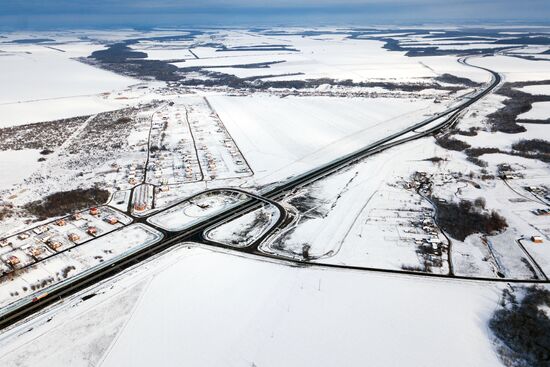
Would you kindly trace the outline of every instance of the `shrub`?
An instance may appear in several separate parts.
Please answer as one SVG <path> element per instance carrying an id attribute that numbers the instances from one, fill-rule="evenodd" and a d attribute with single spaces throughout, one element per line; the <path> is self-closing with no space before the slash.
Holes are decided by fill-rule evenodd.
<path id="1" fill-rule="evenodd" d="M 474 200 L 474 205 L 479 208 L 484 209 L 485 209 L 486 205 L 486 200 L 484 198 L 480 197 L 478 197 L 478 198 Z"/>
<path id="2" fill-rule="evenodd" d="M 548 366 L 550 363 L 550 319 L 541 306 L 550 306 L 550 293 L 547 289 L 536 287 L 526 288 L 526 294 L 519 304 L 513 297 L 508 306 L 496 311 L 489 322 L 489 326 L 497 338 L 509 348 L 513 356 L 509 356 L 519 365 L 538 366 Z"/>
<path id="3" fill-rule="evenodd" d="M 444 148 L 448 150 L 461 151 L 462 151 L 470 147 L 470 145 L 460 140 L 455 139 L 448 136 L 448 135 L 446 136 L 440 137 L 436 139 L 437 144 Z"/>
<path id="4" fill-rule="evenodd" d="M 476 157 L 473 157 L 469 156 L 468 158 L 467 156 L 467 161 L 468 161 L 480 167 L 488 167 L 488 163 L 487 162 L 480 159 Z"/>
<path id="5" fill-rule="evenodd" d="M 478 205 L 466 200 L 462 200 L 458 203 L 452 202 L 443 202 L 435 198 L 431 198 L 437 209 L 436 222 L 442 229 L 452 237 L 463 242 L 468 235 L 475 233 L 480 233 L 490 235 L 498 232 L 507 227 L 506 219 L 494 211 L 488 212 L 481 211 L 480 207 L 481 203 L 480 199 L 476 199 Z"/>
<path id="6" fill-rule="evenodd" d="M 485 147 L 483 148 L 469 148 L 464 152 L 470 157 L 478 157 L 484 154 L 488 154 L 501 153 L 500 149 L 496 148 L 489 148 Z"/>
<path id="7" fill-rule="evenodd" d="M 435 78 L 435 80 L 436 80 L 443 83 L 456 84 L 462 84 L 466 86 L 473 87 L 481 86 L 480 85 L 480 83 L 475 82 L 470 79 L 456 76 L 451 74 L 445 73 Z"/>
<path id="8" fill-rule="evenodd" d="M 1 221 L 5 218 L 9 218 L 12 214 L 12 208 L 10 207 L 4 206 L 0 206 L 0 221 Z"/>
<path id="9" fill-rule="evenodd" d="M 132 121 L 133 120 L 129 117 L 121 117 L 116 120 L 117 123 L 128 123 Z"/>
<path id="10" fill-rule="evenodd" d="M 106 190 L 95 188 L 88 189 L 78 189 L 69 191 L 59 192 L 49 195 L 42 200 L 31 202 L 25 205 L 24 207 L 27 211 L 41 220 L 49 218 L 68 214 L 74 211 L 81 210 L 94 205 L 99 205 L 105 203 L 109 197 L 109 192 Z"/>
<path id="11" fill-rule="evenodd" d="M 433 157 L 425 159 L 427 161 L 429 161 L 433 163 L 437 163 L 442 161 L 446 161 L 446 159 L 440 157 L 434 156 L 436 157 Z"/>
<path id="12" fill-rule="evenodd" d="M 529 85 L 533 85 L 548 84 L 548 81 L 539 81 L 535 82 L 525 82 L 505 83 L 496 93 L 508 97 L 503 103 L 504 107 L 493 113 L 487 116 L 490 125 L 493 131 L 498 131 L 512 134 L 525 132 L 526 128 L 516 122 L 545 122 L 545 120 L 517 120 L 518 115 L 531 110 L 533 103 L 537 102 L 550 101 L 550 96 L 544 95 L 533 95 L 516 89 Z"/>
<path id="13" fill-rule="evenodd" d="M 403 264 L 401 267 L 401 269 L 407 271 L 420 272 L 424 272 L 424 268 L 420 267 L 422 266 L 414 265 L 407 265 Z"/>
<path id="14" fill-rule="evenodd" d="M 516 143 L 512 145 L 512 149 L 522 152 L 533 152 L 545 154 L 550 154 L 550 142 L 545 140 L 539 139 L 533 139 L 529 140 L 521 140 Z"/>
<path id="15" fill-rule="evenodd" d="M 468 129 L 470 130 L 457 130 L 456 133 L 460 135 L 467 136 L 476 136 L 477 134 L 477 129 L 474 127 L 472 127 Z"/>

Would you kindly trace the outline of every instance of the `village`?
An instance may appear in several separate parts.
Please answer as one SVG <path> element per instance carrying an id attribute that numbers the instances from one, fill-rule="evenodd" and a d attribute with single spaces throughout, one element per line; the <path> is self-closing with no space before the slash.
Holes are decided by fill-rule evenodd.
<path id="1" fill-rule="evenodd" d="M 7 275 L 17 270 L 21 270 L 60 253 L 117 230 L 131 223 L 132 219 L 119 211 L 108 206 L 94 207 L 87 210 L 76 212 L 72 215 L 60 218 L 6 238 L 0 239 L 0 270 L 3 275 Z"/>
<path id="2" fill-rule="evenodd" d="M 142 216 L 166 206 L 158 203 L 165 201 L 162 197 L 170 197 L 171 202 L 181 199 L 183 195 L 177 194 L 178 188 L 185 188 L 190 184 L 220 180 L 243 179 L 253 174 L 244 157 L 219 118 L 212 110 L 206 99 L 189 97 L 185 99 L 167 103 L 152 115 L 147 162 L 143 165 L 132 164 L 126 175 L 129 184 L 134 185 L 132 198 L 131 215 Z M 169 191 L 176 189 L 175 194 Z"/>

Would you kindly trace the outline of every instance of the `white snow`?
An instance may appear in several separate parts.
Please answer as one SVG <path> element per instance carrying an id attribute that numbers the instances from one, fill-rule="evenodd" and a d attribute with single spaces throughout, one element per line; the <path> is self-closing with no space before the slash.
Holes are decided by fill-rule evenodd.
<path id="1" fill-rule="evenodd" d="M 431 209 L 431 205 L 418 196 L 396 186 L 397 182 L 410 175 L 415 170 L 424 170 L 433 164 L 422 160 L 434 156 L 433 149 L 424 139 L 400 146 L 370 157 L 346 170 L 339 172 L 320 180 L 305 189 L 318 200 L 308 199 L 309 205 L 316 206 L 312 211 L 321 211 L 322 215 L 312 215 L 302 211 L 300 221 L 284 229 L 278 236 L 263 244 L 260 249 L 266 252 L 301 258 L 303 245 L 310 245 L 309 256 L 318 262 L 400 270 L 404 266 L 422 268 L 423 260 L 417 253 L 418 248 L 414 240 L 429 239 L 428 235 L 411 225 L 411 221 L 420 221 Z M 445 262 L 441 268 L 432 268 L 431 272 L 446 273 L 448 268 Z"/>
<path id="2" fill-rule="evenodd" d="M 537 102 L 532 104 L 532 109 L 524 113 L 518 115 L 518 119 L 522 119 L 543 120 L 550 119 L 550 102 Z"/>
<path id="3" fill-rule="evenodd" d="M 510 150 L 512 145 L 518 141 L 525 139 L 539 139 L 545 136 L 548 130 L 547 126 L 544 124 L 520 124 L 528 129 L 526 132 L 511 135 L 506 133 L 498 132 L 478 131 L 476 136 L 468 136 L 456 135 L 455 138 L 466 142 L 474 148 L 481 148 L 486 147 L 493 148 L 497 148 L 505 150 Z"/>
<path id="4" fill-rule="evenodd" d="M 485 67 L 498 72 L 503 73 L 507 82 L 526 81 L 532 81 L 547 80 L 550 72 L 550 62 L 538 62 L 512 57 L 497 55 L 499 56 L 489 56 L 481 58 L 477 58 L 470 60 L 471 64 Z"/>
<path id="5" fill-rule="evenodd" d="M 118 100 L 99 95 L 91 96 L 71 97 L 23 102 L 0 103 L 0 128 L 4 127 L 15 126 L 31 123 L 56 120 L 72 117 L 96 114 L 100 112 L 104 112 L 121 108 L 128 106 L 127 102 L 123 100 Z"/>
<path id="6" fill-rule="evenodd" d="M 0 173 L 0 190 L 22 182 L 26 178 L 30 176 L 40 165 L 39 158 L 43 156 L 39 154 L 40 150 L 30 149 L 26 149 L 22 150 L 14 150 L 0 151 Z"/>
<path id="7" fill-rule="evenodd" d="M 96 94 L 126 87 L 139 82 L 135 79 L 122 76 L 84 64 L 69 58 L 67 54 L 40 46 L 16 45 L 7 47 L 1 46 L 4 51 L 15 51 L 18 52 L 0 57 L 0 69 L 6 71 L 0 74 L 0 103 L 27 101 L 73 96 Z"/>
<path id="8" fill-rule="evenodd" d="M 456 76 L 470 79 L 475 82 L 484 83 L 488 82 L 491 78 L 490 74 L 483 70 L 471 67 L 458 62 L 456 56 L 449 56 L 416 57 L 414 59 L 418 60 L 422 65 L 431 70 L 436 74 L 450 74 Z M 469 59 L 473 61 L 473 58 Z"/>
<path id="9" fill-rule="evenodd" d="M 445 107 L 428 100 L 389 98 L 363 99 L 359 98 L 303 97 L 281 97 L 262 95 L 239 97 L 215 95 L 208 98 L 213 107 L 236 142 L 255 174 L 254 181 L 262 183 L 270 183 L 307 170 L 353 151 L 425 118 L 425 115 Z"/>
<path id="10" fill-rule="evenodd" d="M 261 207 L 237 218 L 231 220 L 213 228 L 207 228 L 204 232 L 204 237 L 209 240 L 226 245 L 236 247 L 247 247 L 267 232 L 277 221 L 280 217 L 279 211 L 274 205 L 266 203 Z"/>
<path id="11" fill-rule="evenodd" d="M 286 62 L 272 65 L 268 68 L 260 69 L 226 68 L 212 70 L 233 74 L 240 77 L 247 77 L 261 75 L 296 73 L 305 73 L 300 76 L 293 76 L 289 79 L 325 78 L 344 79 L 351 79 L 355 81 L 363 81 L 371 79 L 391 79 L 403 81 L 418 80 L 424 77 L 431 77 L 435 76 L 434 72 L 420 64 L 419 60 L 405 56 L 403 52 L 394 52 L 383 49 L 381 41 L 335 38 L 316 38 L 296 36 L 280 36 L 276 42 L 280 44 L 288 44 L 300 52 L 274 51 L 216 51 L 212 48 L 197 48 L 192 50 L 201 58 L 197 60 L 190 60 L 177 66 L 204 65 L 213 65 L 217 63 L 228 65 L 258 62 L 285 60 Z M 249 36 L 256 45 L 260 42 Z"/>
<path id="12" fill-rule="evenodd" d="M 518 88 L 518 90 L 535 95 L 550 95 L 550 84 L 544 84 L 540 85 L 530 85 L 520 88 Z"/>
<path id="13" fill-rule="evenodd" d="M 154 262 L 130 272 L 114 283 L 110 282 L 84 293 L 95 292 L 96 296 L 84 302 L 76 300 L 59 305 L 45 315 L 34 319 L 32 329 L 27 325 L 12 330 L 10 334 L 21 334 L 19 338 L 4 337 L 0 339 L 0 365 L 39 366 L 60 365 L 69 361 L 71 366 L 85 366 L 98 359 L 103 367 L 129 365 L 136 367 L 156 365 L 161 359 L 163 365 L 222 366 L 305 366 L 367 365 L 384 366 L 407 364 L 419 366 L 501 366 L 494 351 L 486 324 L 499 300 L 501 287 L 497 285 L 422 279 L 353 271 L 330 271 L 314 268 L 300 268 L 207 250 L 181 247 L 167 253 Z M 101 329 L 95 324 L 101 319 Z M 115 307 L 117 299 L 122 305 Z M 27 352 L 33 345 L 33 353 Z"/>

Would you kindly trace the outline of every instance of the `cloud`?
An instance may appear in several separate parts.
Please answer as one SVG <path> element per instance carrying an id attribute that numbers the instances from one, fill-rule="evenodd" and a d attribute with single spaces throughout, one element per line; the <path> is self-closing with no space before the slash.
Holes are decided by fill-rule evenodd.
<path id="1" fill-rule="evenodd" d="M 84 26 L 135 26 L 213 24 L 221 25 L 228 24 L 237 25 L 241 23 L 261 25 L 271 23 L 311 25 L 315 23 L 361 23 L 365 24 L 386 22 L 415 22 L 452 21 L 459 22 L 480 20 L 548 21 L 550 13 L 550 1 L 546 0 L 386 0 L 273 0 L 266 1 L 248 0 L 188 0 L 184 1 L 168 0 L 49 0 L 0 0 L 0 25 L 19 27 L 23 24 L 27 26 L 71 27 L 77 24 Z"/>

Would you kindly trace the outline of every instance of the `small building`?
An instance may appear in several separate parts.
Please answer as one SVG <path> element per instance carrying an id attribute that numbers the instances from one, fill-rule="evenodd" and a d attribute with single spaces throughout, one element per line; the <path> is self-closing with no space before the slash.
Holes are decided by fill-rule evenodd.
<path id="1" fill-rule="evenodd" d="M 118 219 L 116 217 L 112 216 L 108 217 L 106 221 L 110 224 L 113 225 L 117 224 L 118 223 Z"/>
<path id="2" fill-rule="evenodd" d="M 62 244 L 58 241 L 49 241 L 47 245 L 53 250 L 56 251 L 61 248 Z M 76 234 L 75 236 L 77 237 L 74 241 L 78 240 L 78 236 Z M 71 239 L 71 235 L 69 235 L 69 239 Z"/>
<path id="3" fill-rule="evenodd" d="M 79 240 L 80 240 L 80 236 L 79 235 L 74 233 L 70 233 L 68 236 L 68 238 L 70 241 L 75 242 Z"/>
<path id="4" fill-rule="evenodd" d="M 27 233 L 22 233 L 20 234 L 16 237 L 20 240 L 24 240 L 29 238 L 31 236 Z"/>
<path id="5" fill-rule="evenodd" d="M 98 215 L 100 212 L 98 208 L 96 207 L 92 207 L 91 209 L 90 207 L 89 214 L 92 215 Z"/>
<path id="6" fill-rule="evenodd" d="M 535 243 L 543 243 L 543 238 L 540 236 L 532 236 L 531 239 L 532 242 Z"/>
<path id="7" fill-rule="evenodd" d="M 96 235 L 97 233 L 97 228 L 93 226 L 91 226 L 87 228 L 87 233 L 91 235 Z"/>
<path id="8" fill-rule="evenodd" d="M 17 256 L 13 255 L 12 255 L 7 258 L 7 263 L 12 266 L 18 265 L 20 262 L 19 258 Z"/>
<path id="9" fill-rule="evenodd" d="M 80 213 L 74 213 L 72 217 L 73 217 L 74 220 L 78 220 L 82 219 L 82 214 Z"/>
<path id="10" fill-rule="evenodd" d="M 41 234 L 49 230 L 47 226 L 40 226 L 35 228 L 34 227 L 33 232 L 38 235 L 39 234 Z"/>
<path id="11" fill-rule="evenodd" d="M 66 224 L 66 223 L 65 219 L 60 219 L 55 222 L 57 226 L 65 226 Z"/>
<path id="12" fill-rule="evenodd" d="M 40 256 L 43 252 L 44 251 L 43 248 L 39 247 L 31 247 L 29 250 L 29 254 L 34 257 L 36 257 Z"/>
<path id="13" fill-rule="evenodd" d="M 134 210 L 137 211 L 143 211 L 147 209 L 147 204 L 144 202 L 136 202 L 134 205 Z"/>

